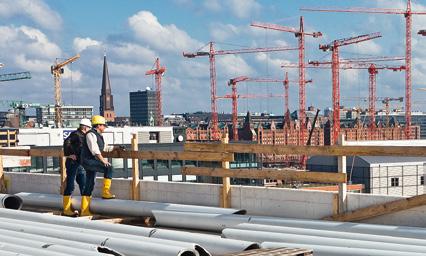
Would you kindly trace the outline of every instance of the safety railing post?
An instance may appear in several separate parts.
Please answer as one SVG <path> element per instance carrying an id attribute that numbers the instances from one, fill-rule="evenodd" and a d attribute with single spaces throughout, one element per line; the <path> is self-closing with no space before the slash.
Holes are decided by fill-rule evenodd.
<path id="1" fill-rule="evenodd" d="M 231 195 L 230 177 L 223 177 L 222 180 L 222 190 L 221 203 L 221 207 L 226 208 L 230 208 L 231 206 L 231 198 L 230 193 Z M 229 142 L 229 138 L 228 133 L 224 133 L 222 137 L 221 142 L 224 144 L 228 144 Z M 223 161 L 222 164 L 222 168 L 227 169 L 229 169 L 229 161 Z"/>
<path id="2" fill-rule="evenodd" d="M 347 209 L 347 183 L 339 183 L 338 188 L 338 200 L 339 198 L 338 205 L 338 213 L 342 213 L 346 211 Z M 338 172 L 346 174 L 346 156 L 338 156 Z M 344 134 L 340 134 L 338 140 L 338 145 L 344 146 L 346 143 Z"/>
<path id="3" fill-rule="evenodd" d="M 134 200 L 140 200 L 140 187 L 139 168 L 139 162 L 137 158 L 132 158 L 132 180 L 131 195 L 131 199 Z M 134 151 L 138 151 L 138 137 L 137 133 L 132 135 L 131 144 L 131 150 Z"/>
<path id="4" fill-rule="evenodd" d="M 59 159 L 60 178 L 61 181 L 60 190 L 61 195 L 62 195 L 65 189 L 66 183 L 66 158 L 62 156 L 60 156 Z"/>

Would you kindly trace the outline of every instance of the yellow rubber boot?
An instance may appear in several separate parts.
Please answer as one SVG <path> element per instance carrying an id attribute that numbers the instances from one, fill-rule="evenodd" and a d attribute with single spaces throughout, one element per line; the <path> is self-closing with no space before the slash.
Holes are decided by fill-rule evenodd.
<path id="1" fill-rule="evenodd" d="M 114 199 L 115 197 L 116 196 L 112 194 L 110 190 L 112 181 L 111 179 L 104 178 L 103 181 L 103 189 L 102 198 L 105 199 Z"/>
<path id="2" fill-rule="evenodd" d="M 76 217 L 78 216 L 78 212 L 77 211 L 73 211 L 72 208 L 71 200 L 71 196 L 63 196 L 63 210 L 62 215 L 72 217 Z"/>
<path id="3" fill-rule="evenodd" d="M 90 212 L 90 205 L 91 197 L 87 196 L 82 196 L 81 201 L 81 211 L 80 216 L 90 216 L 94 215 Z"/>

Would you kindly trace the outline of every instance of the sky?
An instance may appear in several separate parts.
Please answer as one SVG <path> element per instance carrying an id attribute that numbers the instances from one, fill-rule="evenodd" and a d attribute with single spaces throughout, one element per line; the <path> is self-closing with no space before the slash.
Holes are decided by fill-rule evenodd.
<path id="1" fill-rule="evenodd" d="M 101 88 L 103 56 L 106 52 L 116 114 L 120 116 L 129 116 L 129 92 L 155 87 L 154 78 L 144 73 L 151 68 L 158 56 L 167 70 L 163 78 L 163 114 L 203 111 L 210 111 L 209 58 L 203 57 L 190 59 L 182 57 L 182 52 L 194 52 L 200 50 L 210 41 L 215 42 L 216 49 L 227 50 L 256 47 L 297 46 L 297 38 L 292 34 L 250 27 L 251 22 L 256 21 L 272 23 L 298 28 L 299 18 L 303 14 L 305 22 L 305 31 L 322 31 L 323 37 L 317 38 L 306 37 L 306 60 L 331 60 L 331 53 L 319 51 L 318 44 L 325 44 L 337 39 L 381 31 L 382 38 L 340 48 L 341 58 L 349 58 L 377 56 L 405 56 L 405 23 L 402 15 L 353 14 L 302 12 L 300 7 L 340 7 L 405 8 L 406 0 L 326 0 L 320 1 L 308 0 L 116 0 L 0 0 L 0 60 L 5 66 L 0 69 L 0 74 L 25 71 L 31 71 L 32 79 L 6 82 L 2 83 L 0 101 L 17 100 L 34 103 L 49 104 L 54 103 L 53 80 L 49 67 L 58 59 L 65 59 L 79 53 L 81 58 L 67 67 L 61 81 L 64 104 L 93 105 L 96 114 L 99 109 L 99 97 Z M 289 72 L 290 80 L 297 80 L 297 69 L 281 69 L 283 63 L 297 63 L 298 58 L 297 51 L 216 56 L 217 83 L 217 95 L 225 95 L 231 92 L 227 80 L 237 76 L 262 77 L 281 79 L 285 71 Z M 413 17 L 413 110 L 426 110 L 424 99 L 426 93 L 415 89 L 426 87 L 426 52 L 424 48 L 426 37 L 417 36 L 418 29 L 426 29 L 426 15 Z M 349 70 L 341 72 L 341 105 L 367 107 L 367 102 L 362 98 L 368 97 L 368 74 L 366 70 Z M 331 106 L 331 70 L 307 69 L 307 78 L 314 81 L 306 87 L 306 103 L 322 109 Z M 380 71 L 377 77 L 377 97 L 399 97 L 405 95 L 404 72 Z M 283 98 L 239 100 L 239 112 L 271 112 L 279 115 L 283 113 Z M 240 94 L 283 94 L 282 84 L 272 84 L 239 83 L 238 90 Z M 290 88 L 290 109 L 296 109 L 298 102 L 298 88 L 294 83 Z M 219 112 L 231 112 L 231 100 L 218 100 Z M 414 0 L 412 6 L 415 11 L 426 10 L 426 0 Z M 393 107 L 402 108 L 403 103 L 394 103 Z M 388 65 L 402 65 L 403 63 L 394 62 Z"/>

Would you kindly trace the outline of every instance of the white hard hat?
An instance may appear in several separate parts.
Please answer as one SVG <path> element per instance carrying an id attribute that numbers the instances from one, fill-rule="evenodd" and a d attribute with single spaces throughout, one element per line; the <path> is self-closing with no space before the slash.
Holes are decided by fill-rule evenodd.
<path id="1" fill-rule="evenodd" d="M 81 119 L 80 124 L 81 125 L 88 126 L 86 127 L 91 127 L 92 125 L 90 120 L 85 118 L 83 119 Z"/>

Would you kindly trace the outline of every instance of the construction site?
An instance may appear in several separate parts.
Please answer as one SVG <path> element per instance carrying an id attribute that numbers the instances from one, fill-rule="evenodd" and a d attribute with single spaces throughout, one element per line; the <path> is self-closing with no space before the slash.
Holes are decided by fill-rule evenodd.
<path id="1" fill-rule="evenodd" d="M 94 113 L 94 106 L 77 101 L 81 105 L 64 104 L 62 82 L 70 65 L 84 58 L 85 50 L 69 58 L 58 58 L 50 67 L 53 83 L 53 104 L 26 101 L 24 91 L 20 100 L 2 100 L 0 106 L 10 109 L 0 116 L 0 256 L 43 256 L 146 256 L 228 256 L 269 255 L 306 256 L 310 255 L 329 256 L 415 256 L 426 255 L 426 190 L 424 179 L 426 172 L 426 114 L 414 110 L 413 90 L 426 91 L 426 88 L 413 88 L 412 40 L 421 41 L 426 34 L 425 30 L 413 31 L 413 17 L 426 15 L 426 11 L 415 9 L 411 0 L 404 0 L 404 8 L 334 7 L 300 7 L 296 27 L 258 21 L 246 24 L 250 29 L 287 34 L 298 46 L 285 46 L 221 49 L 212 41 L 197 50 L 180 52 L 178 57 L 190 63 L 201 57 L 208 59 L 209 84 L 202 85 L 209 93 L 210 111 L 167 115 L 164 110 L 169 103 L 163 98 L 171 80 L 163 79 L 164 74 L 178 68 L 167 64 L 161 56 L 149 60 L 153 67 L 142 71 L 145 76 L 152 77 L 155 88 L 128 92 L 130 116 L 117 116 L 117 110 L 121 97 L 113 93 L 105 48 L 103 59 L 101 88 L 99 98 L 99 115 Z M 305 31 L 305 20 L 313 12 L 318 16 L 334 13 L 332 18 L 371 15 L 385 19 L 390 16 L 403 17 L 405 34 L 397 36 L 404 39 L 405 56 L 371 56 L 345 57 L 345 46 L 361 44 L 382 37 L 381 31 L 334 39 L 319 31 Z M 95 130 L 101 124 L 105 128 L 96 139 L 102 138 L 101 158 L 107 162 L 103 167 L 112 169 L 111 176 L 94 173 L 94 191 L 87 195 L 77 176 L 75 188 L 67 195 L 71 156 L 65 151 L 65 143 L 77 127 Z M 273 54 L 282 52 L 294 53 L 296 62 L 282 61 L 279 67 L 283 77 L 253 76 L 249 73 L 228 78 L 226 85 L 218 82 L 217 73 L 226 72 L 215 62 L 224 55 Z M 342 73 L 348 70 L 360 70 L 368 75 L 367 89 L 356 97 L 342 97 Z M 404 77 L 403 95 L 378 95 L 378 76 L 390 72 Z M 280 100 L 281 114 L 259 113 L 253 110 L 242 113 L 242 100 L 268 101 L 274 98 Z M 309 95 L 305 87 L 319 83 L 309 75 L 312 70 L 328 74 L 330 79 L 324 83 L 331 88 L 331 95 Z M 29 71 L 0 74 L 0 82 L 7 84 L 34 78 Z M 275 84 L 280 86 L 280 93 L 246 89 L 252 84 Z M 311 104 L 310 97 L 327 97 L 331 107 L 322 111 Z M 306 56 L 313 51 L 327 52 L 326 59 L 312 60 Z M 368 107 L 347 107 L 341 103 L 353 100 L 366 103 Z M 297 109 L 291 109 L 291 91 L 297 89 Z M 318 41 L 318 48 L 312 50 L 305 41 L 305 36 Z M 83 135 L 83 146 L 91 150 L 89 135 Z M 222 102 L 230 102 L 231 110 L 221 113 Z M 86 179 L 90 170 L 83 170 L 83 159 L 80 163 Z M 101 123 L 95 123 L 96 117 L 104 118 Z M 118 67 L 113 61 L 111 71 Z M 107 151 L 107 145 L 115 146 Z M 78 157 L 85 158 L 83 151 Z"/>

